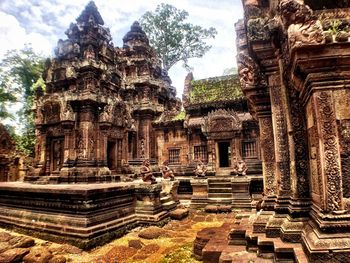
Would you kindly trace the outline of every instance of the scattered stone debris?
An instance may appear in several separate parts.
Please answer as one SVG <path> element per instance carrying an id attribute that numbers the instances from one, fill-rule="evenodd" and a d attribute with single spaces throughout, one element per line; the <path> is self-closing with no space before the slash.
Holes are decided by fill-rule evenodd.
<path id="1" fill-rule="evenodd" d="M 161 237 L 168 237 L 169 235 L 166 230 L 163 229 L 158 227 L 155 227 L 151 226 L 153 227 L 149 227 L 141 231 L 138 235 L 140 238 L 149 239 L 155 239 Z"/>
<path id="2" fill-rule="evenodd" d="M 170 215 L 171 219 L 180 220 L 188 216 L 189 212 L 189 210 L 184 208 L 179 208 L 181 209 L 176 209 L 170 212 Z"/>
<path id="3" fill-rule="evenodd" d="M 143 241 L 136 239 L 132 239 L 134 240 L 129 240 L 128 245 L 131 248 L 140 249 L 146 245 L 142 242 Z"/>
<path id="4" fill-rule="evenodd" d="M 178 262 L 195 263 L 199 262 L 192 255 L 193 242 L 198 231 L 208 227 L 219 227 L 225 222 L 229 222 L 233 220 L 235 213 L 221 214 L 207 214 L 202 211 L 190 209 L 188 216 L 180 221 L 176 220 L 172 220 L 161 228 L 156 226 L 139 228 L 133 230 L 126 235 L 107 244 L 89 251 L 84 251 L 72 245 L 66 244 L 59 244 L 34 238 L 29 242 L 30 237 L 6 231 L 0 230 L 0 263 L 10 262 L 39 263 L 82 263 L 99 262 L 103 263 L 116 262 L 130 263 L 139 262 L 180 263 Z M 13 245 L 24 244 L 33 244 L 33 246 L 28 248 L 15 248 L 9 243 L 10 239 Z M 186 210 L 184 207 L 179 210 Z M 3 242 L 1 240 L 8 240 Z"/>
<path id="5" fill-rule="evenodd" d="M 33 247 L 35 248 L 31 248 L 30 252 L 23 258 L 23 262 L 26 263 L 48 263 L 53 256 L 51 252 L 45 247 Z"/>

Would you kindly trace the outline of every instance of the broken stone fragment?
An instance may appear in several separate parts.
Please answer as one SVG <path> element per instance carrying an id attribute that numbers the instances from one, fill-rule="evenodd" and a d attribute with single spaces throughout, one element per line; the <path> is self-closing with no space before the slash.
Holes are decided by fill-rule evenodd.
<path id="1" fill-rule="evenodd" d="M 29 254 L 28 254 L 23 258 L 23 262 L 26 263 L 48 263 L 53 256 L 52 254 L 47 248 L 43 247 L 35 247 L 30 250 Z"/>
<path id="2" fill-rule="evenodd" d="M 9 240 L 9 244 L 14 248 L 29 248 L 35 245 L 35 243 L 34 239 L 28 237 L 22 236 L 17 236 Z"/>
<path id="3" fill-rule="evenodd" d="M 188 216 L 189 212 L 189 211 L 190 210 L 182 208 L 184 209 L 177 209 L 170 212 L 170 216 L 171 218 L 176 220 L 180 220 Z"/>
<path id="4" fill-rule="evenodd" d="M 169 236 L 166 230 L 163 229 L 158 227 L 150 227 L 148 228 L 143 230 L 137 235 L 141 238 L 148 239 L 155 239 L 161 237 L 167 237 Z"/>
<path id="5" fill-rule="evenodd" d="M 23 257 L 30 252 L 28 248 L 12 248 L 0 254 L 0 262 L 5 262 L 9 263 L 16 262 L 22 262 Z"/>
<path id="6" fill-rule="evenodd" d="M 129 240 L 128 242 L 128 246 L 131 248 L 140 249 L 145 245 L 141 240 L 136 239 L 134 240 Z"/>

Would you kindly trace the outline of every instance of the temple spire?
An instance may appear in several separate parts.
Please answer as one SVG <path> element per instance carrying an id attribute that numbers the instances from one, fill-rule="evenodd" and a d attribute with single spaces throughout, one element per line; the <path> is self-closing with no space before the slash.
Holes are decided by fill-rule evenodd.
<path id="1" fill-rule="evenodd" d="M 85 8 L 78 18 L 77 17 L 76 21 L 81 23 L 86 22 L 94 22 L 100 25 L 104 25 L 104 22 L 99 12 L 97 7 L 94 2 L 95 1 L 90 1 Z"/>
<path id="2" fill-rule="evenodd" d="M 123 40 L 124 44 L 128 43 L 130 41 L 135 40 L 139 40 L 146 44 L 147 45 L 149 45 L 149 41 L 147 36 L 145 32 L 143 30 L 138 21 L 135 21 L 132 25 L 130 31 L 124 36 Z"/>

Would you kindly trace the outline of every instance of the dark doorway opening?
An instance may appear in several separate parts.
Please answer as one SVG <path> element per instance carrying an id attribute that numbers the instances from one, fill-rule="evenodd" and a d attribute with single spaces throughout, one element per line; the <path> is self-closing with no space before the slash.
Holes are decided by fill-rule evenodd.
<path id="1" fill-rule="evenodd" d="M 115 170 L 116 168 L 116 142 L 114 141 L 108 141 L 107 148 L 107 160 L 108 168 L 111 170 Z"/>
<path id="2" fill-rule="evenodd" d="M 230 142 L 218 142 L 219 154 L 219 166 L 222 167 L 229 167 L 230 165 L 230 157 L 231 151 Z"/>
<path id="3" fill-rule="evenodd" d="M 51 173 L 57 173 L 59 172 L 63 165 L 64 145 L 64 138 L 51 138 L 50 137 L 48 147 L 49 145 L 49 151 L 50 157 L 49 155 L 50 164 L 50 168 L 49 166 L 50 172 Z"/>

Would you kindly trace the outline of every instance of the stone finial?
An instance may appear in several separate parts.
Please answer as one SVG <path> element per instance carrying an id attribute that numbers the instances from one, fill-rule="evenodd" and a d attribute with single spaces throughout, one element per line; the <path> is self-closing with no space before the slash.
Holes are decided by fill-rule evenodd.
<path id="1" fill-rule="evenodd" d="M 147 45 L 149 45 L 149 40 L 146 34 L 143 30 L 138 21 L 135 21 L 132 25 L 130 31 L 124 36 L 123 40 L 124 44 L 125 44 L 130 41 L 135 40 L 139 40 Z"/>
<path id="2" fill-rule="evenodd" d="M 90 1 L 85 8 L 78 18 L 77 17 L 76 21 L 81 23 L 85 22 L 85 23 L 89 22 L 93 22 L 98 24 L 100 25 L 104 25 L 104 22 L 94 2 L 95 1 Z"/>

